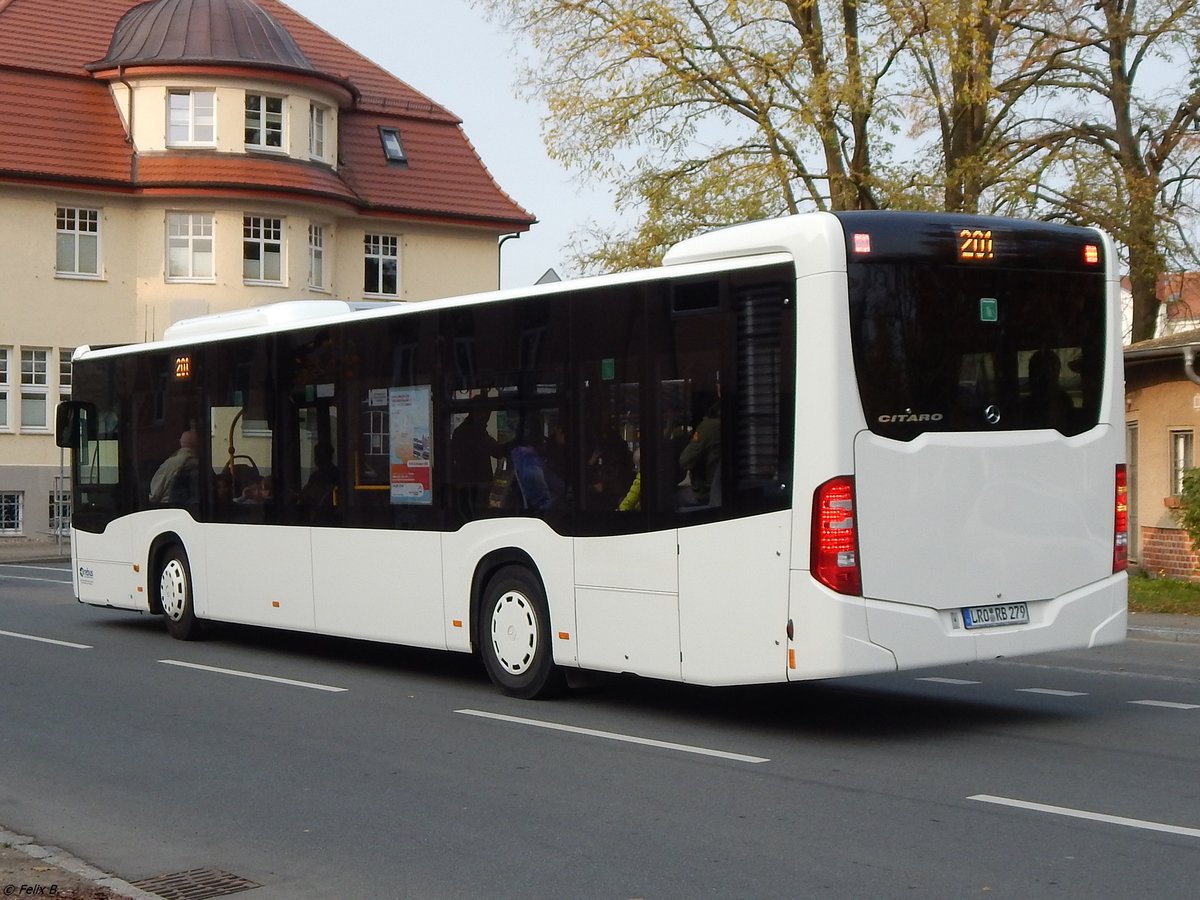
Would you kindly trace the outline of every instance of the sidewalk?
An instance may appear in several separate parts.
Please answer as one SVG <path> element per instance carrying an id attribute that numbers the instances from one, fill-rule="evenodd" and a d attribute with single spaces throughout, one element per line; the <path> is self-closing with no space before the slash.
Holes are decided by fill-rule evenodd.
<path id="1" fill-rule="evenodd" d="M 53 897 L 59 900 L 117 900 L 122 897 L 131 900 L 167 900 L 159 895 L 146 892 L 75 857 L 60 848 L 36 845 L 31 838 L 8 831 L 0 827 L 0 893 L 6 898 Z"/>
<path id="2" fill-rule="evenodd" d="M 1136 613 L 1130 613 L 1128 621 L 1128 638 L 1132 640 L 1156 640 L 1189 643 L 1200 643 L 1200 617 L 1195 616 Z"/>
<path id="3" fill-rule="evenodd" d="M 70 560 L 71 546 L 69 538 L 64 538 L 60 543 L 52 539 L 43 539 L 5 538 L 0 540 L 0 563 L 29 563 L 47 560 Z"/>

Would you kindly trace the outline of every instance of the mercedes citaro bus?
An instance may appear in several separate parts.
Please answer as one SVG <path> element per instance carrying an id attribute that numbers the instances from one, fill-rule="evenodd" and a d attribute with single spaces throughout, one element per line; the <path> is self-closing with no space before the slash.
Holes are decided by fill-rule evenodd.
<path id="1" fill-rule="evenodd" d="M 162 615 L 175 638 L 191 639 L 209 622 L 232 622 L 478 654 L 497 687 L 518 698 L 547 695 L 573 667 L 711 685 L 779 682 L 887 671 L 1118 642 L 1125 636 L 1127 519 L 1116 251 L 1103 232 L 1036 222 L 935 213 L 856 212 L 794 216 L 722 229 L 675 245 L 655 269 L 413 304 L 294 301 L 180 322 L 156 342 L 75 352 L 72 399 L 59 408 L 59 443 L 72 449 L 74 591 L 83 603 Z"/>

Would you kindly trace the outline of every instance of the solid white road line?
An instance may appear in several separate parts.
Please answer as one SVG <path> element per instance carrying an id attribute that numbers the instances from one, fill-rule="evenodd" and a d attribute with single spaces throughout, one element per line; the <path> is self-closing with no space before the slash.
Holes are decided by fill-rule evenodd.
<path id="1" fill-rule="evenodd" d="M 980 681 L 961 679 L 942 677 L 919 677 L 914 680 L 925 682 L 952 685 L 977 685 L 982 683 Z"/>
<path id="2" fill-rule="evenodd" d="M 43 643 L 75 649 L 93 649 L 92 645 L 87 645 L 71 642 L 58 640 L 37 636 L 6 631 L 0 631 L 1 636 Z"/>
<path id="3" fill-rule="evenodd" d="M 1023 689 L 1015 689 L 1019 692 L 1062 697 L 1070 697 L 1087 696 L 1085 692 L 1080 692 L 1040 688 L 1025 688 Z"/>
<path id="4" fill-rule="evenodd" d="M 1147 830 L 1200 838 L 1200 829 L 1172 825 L 1055 806 L 988 795 L 973 795 L 966 799 L 982 802 L 1069 817 Z"/>
<path id="5" fill-rule="evenodd" d="M 279 677 L 203 665 L 175 660 L 164 659 L 157 661 L 163 664 L 202 671 L 239 677 L 293 686 L 328 692 L 345 692 L 349 689 L 321 684 L 293 680 Z"/>
<path id="6" fill-rule="evenodd" d="M 1141 700 L 1137 701 L 1128 701 L 1134 705 L 1140 705 L 1163 708 L 1185 710 L 1200 709 L 1200 705 L 1167 701 L 1147 700 Z"/>
<path id="7" fill-rule="evenodd" d="M 762 763 L 770 761 L 770 759 L 692 746 L 585 728 L 470 709 L 457 709 L 456 713 L 483 718 L 616 741 L 749 763 Z"/>

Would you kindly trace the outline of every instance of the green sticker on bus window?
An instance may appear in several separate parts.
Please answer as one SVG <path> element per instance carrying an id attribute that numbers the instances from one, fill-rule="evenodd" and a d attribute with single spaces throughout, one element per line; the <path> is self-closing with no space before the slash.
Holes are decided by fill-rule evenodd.
<path id="1" fill-rule="evenodd" d="M 603 381 L 611 381 L 615 379 L 615 358 L 604 358 L 601 364 L 601 376 Z"/>
<path id="2" fill-rule="evenodd" d="M 994 298 L 980 298 L 979 317 L 981 322 L 992 323 L 998 321 L 998 301 Z"/>

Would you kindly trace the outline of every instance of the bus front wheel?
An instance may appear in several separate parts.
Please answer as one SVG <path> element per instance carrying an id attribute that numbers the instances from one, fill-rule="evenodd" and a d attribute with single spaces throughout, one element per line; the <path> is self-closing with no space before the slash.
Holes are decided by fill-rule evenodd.
<path id="1" fill-rule="evenodd" d="M 162 555 L 158 575 L 158 597 L 166 622 L 167 629 L 171 636 L 180 640 L 193 640 L 200 636 L 201 624 L 194 612 L 192 580 L 187 555 L 180 546 L 173 546 Z"/>
<path id="2" fill-rule="evenodd" d="M 553 662 L 548 610 L 542 587 L 536 578 L 524 567 L 507 565 L 490 580 L 483 596 L 481 630 L 481 655 L 490 678 L 505 694 L 522 699 L 541 699 L 558 693 L 565 685 L 564 674 Z"/>

